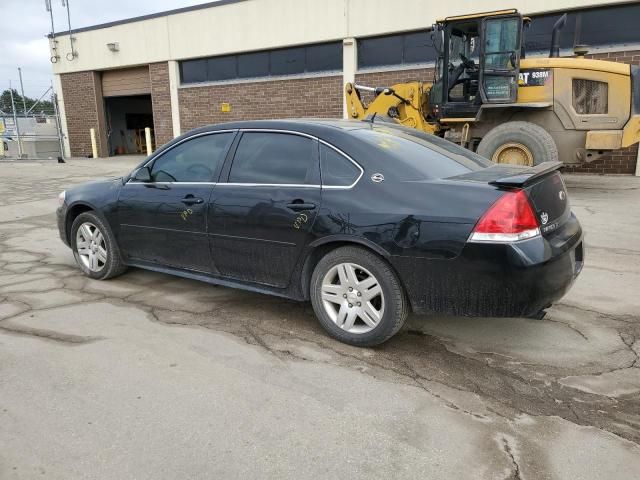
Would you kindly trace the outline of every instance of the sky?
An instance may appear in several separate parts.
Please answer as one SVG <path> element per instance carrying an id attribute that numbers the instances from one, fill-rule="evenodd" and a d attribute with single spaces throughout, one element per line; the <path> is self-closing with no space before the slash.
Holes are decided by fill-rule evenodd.
<path id="1" fill-rule="evenodd" d="M 19 91 L 18 73 L 17 68 L 21 66 L 25 92 L 26 96 L 37 98 L 50 86 L 52 79 L 49 49 L 46 36 L 51 32 L 50 16 L 45 7 L 45 0 L 0 0 L 0 44 L 2 48 L 0 55 L 0 92 L 8 88 L 10 79 L 13 87 Z M 193 5 L 208 2 L 204 0 L 68 0 L 70 7 L 72 29 Z M 51 0 L 54 16 L 54 25 L 57 33 L 68 29 L 66 10 L 62 5 L 62 0 Z"/>

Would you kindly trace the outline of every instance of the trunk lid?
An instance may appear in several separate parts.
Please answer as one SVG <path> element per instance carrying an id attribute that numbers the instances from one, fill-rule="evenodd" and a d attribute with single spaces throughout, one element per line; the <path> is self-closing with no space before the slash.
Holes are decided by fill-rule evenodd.
<path id="1" fill-rule="evenodd" d="M 541 234 L 546 235 L 550 234 L 567 221 L 570 216 L 570 208 L 565 185 L 560 173 L 556 171 L 525 187 L 524 188 L 528 195 L 537 217 L 540 224 Z"/>
<path id="2" fill-rule="evenodd" d="M 485 183 L 506 189 L 518 188 L 526 191 L 539 223 L 541 233 L 546 236 L 558 229 L 571 215 L 567 192 L 564 182 L 558 170 L 564 165 L 560 162 L 544 162 L 534 167 L 526 167 L 497 164 L 484 169 L 449 178 L 448 180 L 467 181 Z"/>

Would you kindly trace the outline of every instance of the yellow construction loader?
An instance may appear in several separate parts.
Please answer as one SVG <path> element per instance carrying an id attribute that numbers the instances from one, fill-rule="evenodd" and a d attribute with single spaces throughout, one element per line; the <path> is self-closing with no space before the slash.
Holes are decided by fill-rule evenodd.
<path id="1" fill-rule="evenodd" d="M 466 147 L 498 163 L 530 165 L 557 159 L 571 165 L 593 161 L 608 151 L 630 146 L 640 141 L 640 67 L 585 58 L 586 47 L 577 46 L 572 57 L 559 57 L 559 33 L 566 20 L 566 15 L 562 16 L 553 27 L 549 58 L 526 58 L 522 46 L 523 32 L 530 21 L 515 9 L 445 18 L 434 25 L 431 33 L 438 56 L 434 82 L 412 82 L 383 87 L 370 87 L 349 83 L 345 86 L 348 115 L 356 119 L 389 117 L 400 124 L 441 136 Z M 375 97 L 365 106 L 365 91 Z"/>

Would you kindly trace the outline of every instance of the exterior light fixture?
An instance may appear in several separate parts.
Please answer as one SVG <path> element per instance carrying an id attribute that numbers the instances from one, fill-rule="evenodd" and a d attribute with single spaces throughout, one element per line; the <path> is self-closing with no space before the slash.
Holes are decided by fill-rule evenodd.
<path id="1" fill-rule="evenodd" d="M 113 42 L 111 43 L 107 43 L 106 45 L 108 49 L 112 52 L 118 52 L 119 50 L 119 43 L 117 42 Z"/>

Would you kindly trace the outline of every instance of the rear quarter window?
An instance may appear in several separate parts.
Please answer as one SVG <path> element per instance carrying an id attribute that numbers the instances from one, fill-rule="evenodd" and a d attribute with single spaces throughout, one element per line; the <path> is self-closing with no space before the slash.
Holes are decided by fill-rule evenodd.
<path id="1" fill-rule="evenodd" d="M 357 180 L 361 174 L 361 169 L 350 160 L 334 149 L 325 145 L 321 145 L 321 176 L 323 186 L 330 186 L 347 187 L 353 185 Z"/>
<path id="2" fill-rule="evenodd" d="M 420 132 L 385 126 L 371 129 L 354 130 L 353 134 L 369 145 L 373 146 L 385 155 L 393 165 L 391 172 L 397 178 L 401 180 L 414 180 L 446 178 L 483 169 L 491 165 L 489 161 L 474 153 L 439 137 Z"/>

